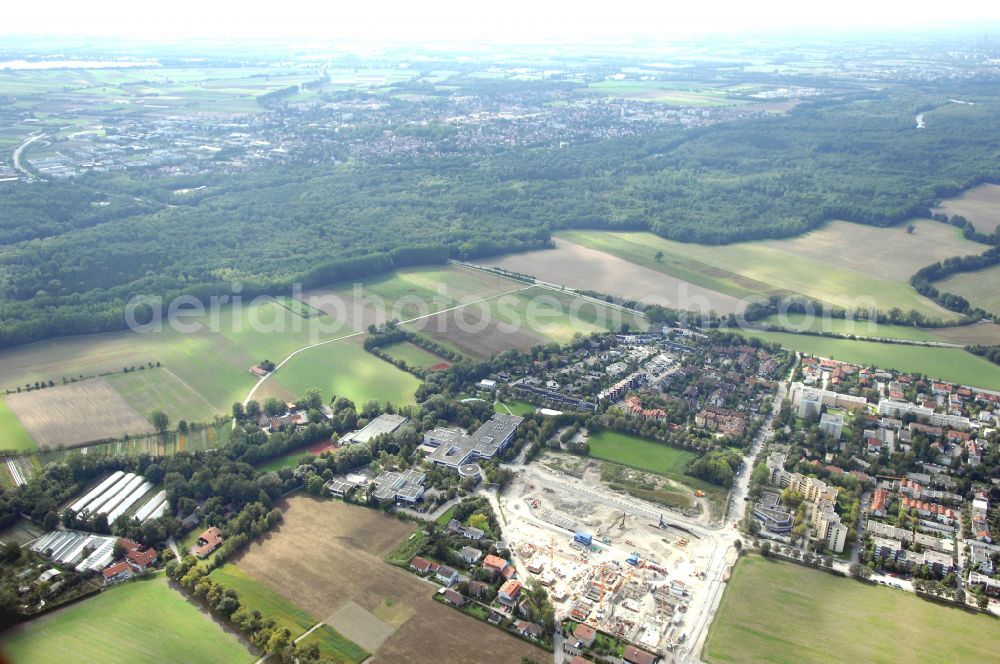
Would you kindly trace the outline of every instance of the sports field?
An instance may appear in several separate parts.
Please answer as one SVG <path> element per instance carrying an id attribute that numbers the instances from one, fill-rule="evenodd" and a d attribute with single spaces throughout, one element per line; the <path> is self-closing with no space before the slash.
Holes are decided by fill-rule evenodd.
<path id="1" fill-rule="evenodd" d="M 156 664 L 163 662 L 177 662 L 215 664 L 222 662 L 253 662 L 258 658 L 236 635 L 215 623 L 211 617 L 168 586 L 165 576 L 130 582 L 5 632 L 0 637 L 2 651 L 12 664 L 63 664 L 68 661 L 91 662 L 130 662 Z"/>
<path id="2" fill-rule="evenodd" d="M 274 618 L 280 628 L 287 628 L 294 639 L 307 631 L 320 621 L 263 584 L 255 580 L 234 564 L 229 563 L 213 571 L 210 576 L 226 588 L 238 591 L 242 605 L 261 612 L 264 617 Z M 368 652 L 341 635 L 327 624 L 315 631 L 302 642 L 307 645 L 316 642 L 319 646 L 322 653 L 338 662 L 349 663 L 361 662 L 369 656 Z"/>
<path id="3" fill-rule="evenodd" d="M 941 379 L 966 385 L 1000 391 L 1000 367 L 959 348 L 945 348 L 839 339 L 789 333 L 763 332 L 743 330 L 743 334 L 778 343 L 788 349 L 847 362 L 884 368 L 911 373 L 920 373 L 934 379 Z"/>
<path id="4" fill-rule="evenodd" d="M 739 663 L 795 664 L 824 663 L 832 661 L 895 664 L 899 662 L 938 663 L 993 661 L 1000 646 L 1000 630 L 996 619 L 921 600 L 911 593 L 866 584 L 817 570 L 751 555 L 740 559 L 726 588 L 708 634 L 702 657 L 708 664 Z"/>
<path id="5" fill-rule="evenodd" d="M 987 268 L 971 272 L 956 273 L 934 283 L 934 285 L 939 291 L 952 293 L 964 297 L 974 306 L 979 307 L 991 313 L 1000 315 L 1000 264 Z"/>
<path id="6" fill-rule="evenodd" d="M 17 417 L 9 407 L 4 399 L 0 397 L 0 450 L 29 451 L 37 448 L 34 440 L 21 424 Z"/>
<path id="7" fill-rule="evenodd" d="M 235 562 L 242 571 L 311 616 L 319 616 L 341 634 L 370 651 L 378 661 L 455 664 L 469 661 L 469 643 L 475 643 L 476 661 L 517 662 L 526 654 L 540 662 L 551 656 L 514 637 L 432 600 L 434 588 L 411 574 L 385 562 L 384 557 L 412 533 L 414 525 L 370 509 L 299 495 L 287 499 L 283 522 L 264 542 L 252 544 Z"/>
<path id="8" fill-rule="evenodd" d="M 566 231 L 558 234 L 560 238 L 598 250 L 702 287 L 732 296 L 797 294 L 847 308 L 868 307 L 914 309 L 932 317 L 952 319 L 955 315 L 913 291 L 907 280 L 920 267 L 948 257 L 981 252 L 985 246 L 964 240 L 956 228 L 928 220 L 914 220 L 915 232 L 909 235 L 903 226 L 881 228 L 839 221 L 830 222 L 819 229 L 792 239 L 759 241 L 717 246 L 682 243 L 663 239 L 651 233 L 580 231 Z M 664 255 L 659 261 L 654 258 L 660 250 Z"/>
<path id="9" fill-rule="evenodd" d="M 685 474 L 684 470 L 690 462 L 699 456 L 693 452 L 680 449 L 628 434 L 609 430 L 605 430 L 589 437 L 590 456 L 599 459 L 652 472 L 689 487 L 703 490 L 716 501 L 725 500 L 726 489 Z"/>

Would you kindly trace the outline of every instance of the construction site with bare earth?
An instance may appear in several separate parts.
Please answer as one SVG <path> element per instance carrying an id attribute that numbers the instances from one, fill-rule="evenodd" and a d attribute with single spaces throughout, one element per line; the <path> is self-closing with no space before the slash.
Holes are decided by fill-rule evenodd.
<path id="1" fill-rule="evenodd" d="M 716 593 L 708 591 L 728 569 L 725 553 L 737 532 L 710 521 L 706 513 L 694 518 L 610 489 L 603 484 L 561 473 L 537 463 L 523 469 L 498 501 L 506 539 L 518 567 L 547 589 L 559 620 L 589 625 L 616 640 L 619 648 L 627 642 L 654 653 L 678 655 L 712 610 Z M 566 652 L 574 652 L 574 639 L 570 633 L 565 644 Z"/>

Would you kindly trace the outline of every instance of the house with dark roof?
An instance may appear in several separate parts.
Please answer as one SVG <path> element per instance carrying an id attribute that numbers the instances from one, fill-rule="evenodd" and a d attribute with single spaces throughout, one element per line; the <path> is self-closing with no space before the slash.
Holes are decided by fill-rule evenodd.
<path id="1" fill-rule="evenodd" d="M 435 571 L 435 578 L 442 583 L 449 586 L 458 581 L 459 577 L 458 572 L 447 566 L 442 565 Z"/>
<path id="2" fill-rule="evenodd" d="M 639 649 L 631 645 L 625 647 L 621 660 L 627 664 L 655 664 L 659 660 L 657 656 L 648 652 Z"/>
<path id="3" fill-rule="evenodd" d="M 472 547 L 464 546 L 459 552 L 460 557 L 468 563 L 471 564 L 475 564 L 482 556 L 482 551 Z"/>
<path id="4" fill-rule="evenodd" d="M 537 640 L 542 638 L 543 634 L 543 629 L 540 625 L 522 620 L 518 620 L 513 623 L 515 629 L 524 637 Z"/>
<path id="5" fill-rule="evenodd" d="M 452 589 L 448 588 L 443 591 L 442 595 L 445 602 L 457 607 L 462 607 L 468 602 L 467 598 L 460 593 Z"/>

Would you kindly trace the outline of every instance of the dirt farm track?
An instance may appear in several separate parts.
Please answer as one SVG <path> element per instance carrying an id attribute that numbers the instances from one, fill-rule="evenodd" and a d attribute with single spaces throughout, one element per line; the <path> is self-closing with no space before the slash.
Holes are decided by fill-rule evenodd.
<path id="1" fill-rule="evenodd" d="M 261 544 L 253 544 L 236 562 L 239 567 L 280 594 L 360 644 L 378 645 L 374 652 L 376 662 L 411 662 L 422 663 L 517 662 L 526 654 L 544 662 L 552 655 L 431 599 L 436 587 L 405 571 L 387 564 L 382 558 L 413 531 L 414 526 L 370 509 L 294 495 L 283 505 L 284 523 Z"/>

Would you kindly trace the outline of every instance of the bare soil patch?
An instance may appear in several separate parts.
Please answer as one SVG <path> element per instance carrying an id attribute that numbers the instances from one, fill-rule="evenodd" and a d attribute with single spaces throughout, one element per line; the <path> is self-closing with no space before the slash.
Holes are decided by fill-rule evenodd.
<path id="1" fill-rule="evenodd" d="M 944 200 L 939 207 L 932 209 L 936 213 L 943 213 L 949 216 L 960 215 L 972 222 L 976 230 L 983 233 L 992 233 L 1000 224 L 1000 184 L 984 184 L 969 190 L 957 197 Z"/>
<path id="2" fill-rule="evenodd" d="M 489 260 L 487 264 L 523 274 L 529 274 L 541 280 L 577 289 L 592 290 L 645 303 L 676 307 L 694 297 L 705 298 L 713 310 L 722 313 L 735 313 L 739 299 L 630 262 L 610 254 L 560 239 L 555 239 L 556 249 L 526 252 Z"/>
<path id="3" fill-rule="evenodd" d="M 462 353 L 474 358 L 486 358 L 514 348 L 526 350 L 536 345 L 548 343 L 550 339 L 522 327 L 512 332 L 500 329 L 506 327 L 504 321 L 493 315 L 487 304 L 481 308 L 476 305 L 435 315 L 409 325 L 424 334 L 454 347 Z"/>
<path id="4" fill-rule="evenodd" d="M 347 603 L 324 621 L 341 634 L 370 652 L 374 652 L 395 632 L 395 627 L 379 619 L 372 613 L 352 601 Z"/>
<path id="5" fill-rule="evenodd" d="M 40 447 L 65 447 L 99 440 L 152 432 L 153 428 L 144 416 L 140 414 L 102 377 L 76 383 L 7 396 L 7 404 Z"/>
<path id="6" fill-rule="evenodd" d="M 261 544 L 254 544 L 235 563 L 249 574 L 314 616 L 331 616 L 350 602 L 375 615 L 384 615 L 388 600 L 398 610 L 391 612 L 402 619 L 401 625 L 374 653 L 378 662 L 450 663 L 519 661 L 523 654 L 544 662 L 549 655 L 497 629 L 433 600 L 434 586 L 403 570 L 387 564 L 382 558 L 413 530 L 413 525 L 375 511 L 334 501 L 317 500 L 307 496 L 293 496 L 284 504 L 285 518 L 280 527 Z M 366 630 L 392 624 L 388 620 L 376 618 Z M 352 609 L 347 615 L 363 615 Z"/>

